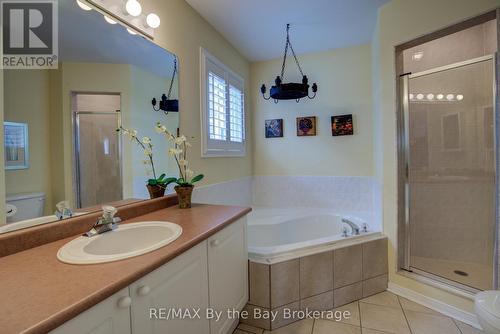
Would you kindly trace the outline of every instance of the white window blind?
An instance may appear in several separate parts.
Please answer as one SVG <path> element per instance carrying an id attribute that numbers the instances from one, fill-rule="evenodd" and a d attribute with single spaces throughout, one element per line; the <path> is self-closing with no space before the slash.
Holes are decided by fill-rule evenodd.
<path id="1" fill-rule="evenodd" d="M 245 155 L 245 121 L 244 98 L 244 88 L 243 79 L 236 74 L 215 58 L 201 48 L 201 77 L 202 103 L 202 156 L 206 157 L 223 156 L 241 156 Z"/>

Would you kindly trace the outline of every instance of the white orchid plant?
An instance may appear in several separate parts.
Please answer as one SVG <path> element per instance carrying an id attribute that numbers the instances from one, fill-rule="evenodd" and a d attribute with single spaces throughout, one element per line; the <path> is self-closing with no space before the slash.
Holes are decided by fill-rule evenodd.
<path id="1" fill-rule="evenodd" d="M 120 128 L 116 130 L 122 133 L 128 137 L 132 142 L 134 142 L 142 148 L 146 157 L 146 159 L 142 161 L 145 165 L 151 168 L 148 172 L 148 175 L 152 175 L 154 177 L 147 180 L 147 185 L 153 186 L 157 186 L 165 188 L 171 183 L 175 182 L 178 179 L 174 177 L 167 178 L 165 173 L 162 173 L 158 178 L 156 172 L 153 157 L 153 145 L 152 141 L 150 137 L 142 137 L 142 139 L 139 139 L 137 130 L 129 129 L 124 128 L 120 126 Z"/>
<path id="2" fill-rule="evenodd" d="M 184 135 L 176 136 L 169 132 L 165 126 L 159 122 L 156 125 L 156 130 L 159 134 L 163 134 L 169 141 L 173 143 L 174 148 L 170 148 L 168 152 L 170 156 L 174 157 L 179 170 L 179 178 L 172 181 L 182 187 L 191 187 L 197 182 L 203 179 L 204 175 L 203 174 L 199 174 L 195 176 L 195 174 L 188 166 L 187 155 L 187 151 L 191 144 L 187 140 L 187 139 Z"/>

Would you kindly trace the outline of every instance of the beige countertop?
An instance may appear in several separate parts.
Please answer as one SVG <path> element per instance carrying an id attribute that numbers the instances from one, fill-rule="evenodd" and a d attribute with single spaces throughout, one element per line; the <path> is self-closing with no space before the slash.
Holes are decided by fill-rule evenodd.
<path id="1" fill-rule="evenodd" d="M 184 210 L 174 206 L 156 211 L 125 221 L 127 223 L 149 220 L 169 221 L 180 225 L 183 229 L 183 234 L 171 244 L 149 253 L 124 260 L 102 264 L 84 265 L 72 265 L 63 263 L 58 260 L 56 254 L 59 248 L 77 236 L 63 239 L 0 258 L 0 330 L 1 334 L 16 333 L 46 333 L 117 292 L 202 241 L 249 212 L 251 208 L 205 205 L 200 204 Z"/>

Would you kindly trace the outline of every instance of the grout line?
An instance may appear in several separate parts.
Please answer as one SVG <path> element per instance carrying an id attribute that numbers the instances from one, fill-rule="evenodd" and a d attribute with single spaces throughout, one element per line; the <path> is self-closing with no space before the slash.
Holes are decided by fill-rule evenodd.
<path id="1" fill-rule="evenodd" d="M 396 296 L 398 301 L 398 305 L 399 304 L 403 314 L 406 322 L 408 326 L 410 333 L 413 333 L 412 329 L 407 318 L 405 310 L 402 306 L 400 299 L 400 298 L 397 294 Z"/>
<path id="2" fill-rule="evenodd" d="M 463 333 L 460 327 L 458 326 L 457 321 L 456 319 L 451 318 L 449 319 L 453 319 L 452 320 L 454 324 L 458 329 L 459 332 L 463 334 Z"/>
<path id="3" fill-rule="evenodd" d="M 314 328 L 316 323 L 316 319 L 313 318 L 313 324 L 311 329 L 311 333 L 309 334 L 314 334 Z"/>
<path id="4" fill-rule="evenodd" d="M 359 324 L 362 332 L 362 328 L 361 315 L 360 303 L 361 302 L 357 301 L 358 310 L 359 320 Z"/>

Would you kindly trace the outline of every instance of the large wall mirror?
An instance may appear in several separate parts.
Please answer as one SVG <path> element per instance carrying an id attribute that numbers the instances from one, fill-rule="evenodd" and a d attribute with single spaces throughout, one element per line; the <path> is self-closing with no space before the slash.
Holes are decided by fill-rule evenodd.
<path id="1" fill-rule="evenodd" d="M 168 176 L 176 176 L 175 162 L 167 155 L 169 144 L 166 139 L 155 131 L 156 122 L 161 122 L 172 134 L 177 132 L 179 120 L 178 107 L 168 112 L 153 110 L 152 99 L 160 100 L 165 93 L 169 100 L 178 100 L 178 62 L 176 56 L 138 34 L 131 34 L 122 24 L 109 24 L 99 12 L 81 10 L 75 1 L 59 1 L 59 69 L 41 70 L 4 70 L 4 129 L 6 201 L 6 222 L 0 223 L 0 233 L 57 221 L 72 215 L 79 215 L 100 210 L 103 204 L 119 205 L 151 198 L 145 183 L 151 176 L 151 166 L 145 163 L 146 157 L 140 145 L 117 128 L 137 130 L 137 138 L 149 137 L 153 143 L 153 157 L 157 176 L 164 173 Z"/>

